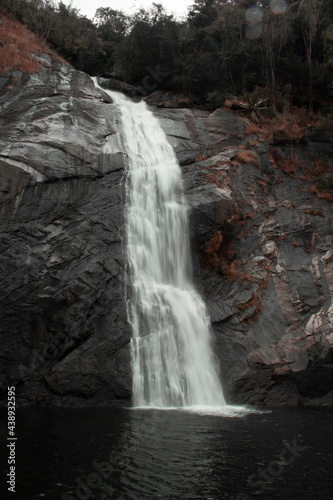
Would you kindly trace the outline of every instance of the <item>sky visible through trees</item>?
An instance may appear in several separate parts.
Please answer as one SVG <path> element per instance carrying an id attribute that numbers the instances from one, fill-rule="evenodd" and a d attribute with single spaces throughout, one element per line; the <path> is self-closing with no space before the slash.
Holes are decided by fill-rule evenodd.
<path id="1" fill-rule="evenodd" d="M 329 112 L 333 96 L 333 0 L 194 0 L 188 8 L 187 15 L 181 18 L 175 17 L 159 3 L 127 13 L 110 6 L 97 8 L 95 19 L 89 19 L 73 5 L 47 0 L 0 0 L 0 6 L 10 15 L 15 17 L 38 35 L 76 68 L 95 76 L 112 77 L 140 87 L 150 74 L 154 82 L 147 91 L 160 90 L 178 92 L 190 99 L 193 104 L 213 109 L 222 105 L 226 99 L 242 99 L 254 105 L 262 98 L 273 112 L 282 111 L 288 102 L 312 110 L 320 109 Z M 164 2 L 169 10 L 173 4 Z M 113 4 L 121 6 L 117 0 Z"/>
<path id="2" fill-rule="evenodd" d="M 66 0 L 64 3 L 69 6 L 71 6 L 80 10 L 81 14 L 91 19 L 95 16 L 96 10 L 101 7 L 106 8 L 110 8 L 116 10 L 120 10 L 128 14 L 132 14 L 141 8 L 149 9 L 152 5 L 152 0 L 99 0 L 96 2 L 91 2 L 91 0 Z M 190 0 L 163 0 L 162 4 L 168 14 L 174 14 L 177 16 L 186 16 L 188 8 L 193 2 Z"/>

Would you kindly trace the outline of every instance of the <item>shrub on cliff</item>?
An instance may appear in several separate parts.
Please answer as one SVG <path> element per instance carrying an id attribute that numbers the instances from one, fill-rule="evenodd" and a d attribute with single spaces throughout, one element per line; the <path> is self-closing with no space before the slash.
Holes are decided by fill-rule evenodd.
<path id="1" fill-rule="evenodd" d="M 45 49 L 35 35 L 28 30 L 23 24 L 6 16 L 2 16 L 2 23 L 0 26 L 0 37 L 2 45 L 0 49 L 0 73 L 3 77 L 11 70 L 17 70 L 28 73 L 34 73 L 38 71 L 40 67 L 40 65 L 34 57 L 35 54 Z"/>

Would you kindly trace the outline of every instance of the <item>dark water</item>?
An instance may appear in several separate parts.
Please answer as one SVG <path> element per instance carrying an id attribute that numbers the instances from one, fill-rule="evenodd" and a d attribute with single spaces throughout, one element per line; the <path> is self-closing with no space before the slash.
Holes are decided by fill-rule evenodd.
<path id="1" fill-rule="evenodd" d="M 207 500 L 230 499 L 244 500 L 253 498 L 264 499 L 333 499 L 333 439 L 333 409 L 274 409 L 241 417 L 226 417 L 194 414 L 179 411 L 135 410 L 120 408 L 79 410 L 65 409 L 23 409 L 17 411 L 17 433 L 16 494 L 6 492 L 6 451 L 5 413 L 1 413 L 2 498 L 31 500 L 44 499 L 50 500 L 91 499 L 106 500 L 203 499 Z"/>

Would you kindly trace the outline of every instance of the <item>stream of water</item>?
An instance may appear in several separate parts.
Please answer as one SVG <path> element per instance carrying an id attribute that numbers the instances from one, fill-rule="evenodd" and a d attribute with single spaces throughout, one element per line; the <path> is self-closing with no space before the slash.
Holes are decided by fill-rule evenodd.
<path id="1" fill-rule="evenodd" d="M 161 126 L 144 102 L 135 103 L 120 93 L 108 92 L 120 111 L 122 138 L 128 157 L 126 177 L 126 253 L 128 264 L 128 292 L 127 303 L 129 320 L 133 329 L 133 337 L 131 345 L 133 380 L 133 405 L 153 407 L 226 406 L 211 345 L 210 320 L 204 303 L 192 284 L 188 228 L 187 209 L 182 190 L 181 171 L 174 152 Z"/>

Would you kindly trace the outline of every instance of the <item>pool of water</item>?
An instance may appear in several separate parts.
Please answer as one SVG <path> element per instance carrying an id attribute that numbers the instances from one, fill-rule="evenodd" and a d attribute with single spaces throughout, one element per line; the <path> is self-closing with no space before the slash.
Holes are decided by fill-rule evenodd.
<path id="1" fill-rule="evenodd" d="M 284 408 L 267 409 L 256 412 L 233 412 L 218 414 L 201 411 L 138 409 L 116 407 L 103 409 L 21 409 L 17 410 L 16 475 L 16 494 L 7 492 L 5 485 L 7 451 L 6 446 L 5 412 L 1 411 L 1 459 L 3 498 L 13 498 L 21 500 L 58 500 L 89 499 L 108 500 L 203 499 L 207 500 L 288 499 L 333 499 L 333 453 L 332 449 L 333 427 L 333 409 L 327 408 L 310 409 Z"/>

